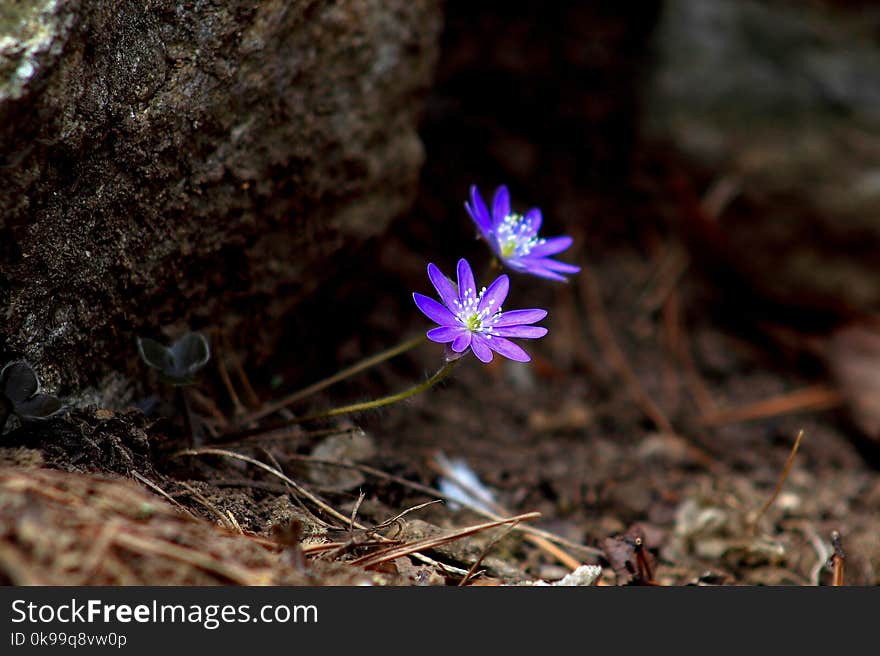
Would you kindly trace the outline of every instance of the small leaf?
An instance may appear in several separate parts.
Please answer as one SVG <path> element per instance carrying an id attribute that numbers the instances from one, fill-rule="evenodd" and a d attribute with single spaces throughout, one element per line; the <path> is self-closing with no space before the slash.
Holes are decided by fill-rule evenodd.
<path id="1" fill-rule="evenodd" d="M 40 393 L 25 401 L 16 405 L 15 410 L 16 414 L 25 419 L 39 419 L 48 417 L 61 410 L 63 404 L 59 399 L 52 395 Z"/>
<path id="2" fill-rule="evenodd" d="M 140 356 L 147 365 L 153 368 L 158 369 L 166 373 L 174 369 L 174 359 L 170 351 L 164 346 L 158 342 L 149 338 L 142 338 L 138 337 L 137 342 Z"/>
<path id="3" fill-rule="evenodd" d="M 30 365 L 22 361 L 8 363 L 0 373 L 0 384 L 6 396 L 13 404 L 17 404 L 31 397 L 39 391 L 39 380 Z"/>
<path id="4" fill-rule="evenodd" d="M 191 332 L 184 335 L 173 344 L 170 349 L 174 362 L 174 376 L 183 379 L 190 378 L 210 360 L 210 348 L 207 340 L 201 333 Z M 171 375 L 172 371 L 165 374 Z"/>

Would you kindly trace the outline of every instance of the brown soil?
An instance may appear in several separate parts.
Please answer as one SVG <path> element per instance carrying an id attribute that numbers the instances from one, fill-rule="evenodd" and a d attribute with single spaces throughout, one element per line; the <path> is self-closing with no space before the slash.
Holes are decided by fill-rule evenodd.
<path id="1" fill-rule="evenodd" d="M 340 513 L 334 517 L 277 475 L 226 455 L 183 456 L 175 453 L 189 445 L 172 419 L 149 420 L 137 411 L 82 410 L 8 434 L 1 475 L 3 579 L 11 583 L 341 583 L 452 584 L 482 556 L 476 581 L 491 582 L 560 578 L 570 567 L 515 531 L 492 543 L 506 528 L 489 530 L 423 551 L 429 564 L 407 556 L 366 569 L 349 563 L 383 548 L 382 537 L 407 544 L 438 532 L 486 521 L 477 514 L 445 504 L 423 507 L 375 532 L 354 528 L 346 517 L 369 529 L 435 497 L 417 486 L 437 486 L 436 452 L 465 460 L 510 514 L 539 511 L 542 518 L 528 523 L 563 538 L 562 547 L 575 561 L 604 564 L 604 583 L 640 582 L 632 536 L 640 530 L 653 560 L 654 583 L 803 584 L 829 583 L 830 533 L 839 531 L 846 549 L 846 583 L 876 584 L 880 552 L 876 540 L 880 477 L 857 450 L 844 418 L 836 411 L 773 412 L 750 422 L 724 416 L 720 409 L 743 408 L 823 381 L 781 368 L 766 350 L 725 328 L 695 291 L 700 277 L 688 276 L 653 310 L 663 260 L 622 249 L 590 263 L 590 271 L 563 287 L 517 279 L 527 289 L 520 306 L 543 296 L 551 309 L 548 338 L 529 347 L 535 358 L 531 366 L 497 362 L 485 367 L 469 358 L 442 387 L 384 410 L 306 429 L 297 427 L 235 442 L 199 445 L 248 456 L 280 471 Z M 429 344 L 301 404 L 309 411 L 406 387 L 439 364 L 441 348 Z M 197 409 L 216 433 L 233 430 L 232 403 L 214 367 L 201 391 L 221 409 L 216 419 Z M 641 390 L 621 376 L 612 344 L 594 333 L 603 309 L 613 337 Z M 799 430 L 804 440 L 778 496 L 756 523 L 754 518 L 771 497 Z M 379 307 L 370 321 L 378 334 L 393 333 L 391 316 Z M 358 339 L 342 345 L 342 351 L 358 349 Z M 658 429 L 657 422 L 668 422 L 675 432 Z M 327 552 L 314 545 L 340 542 Z M 588 280 L 603 302 L 596 306 Z"/>

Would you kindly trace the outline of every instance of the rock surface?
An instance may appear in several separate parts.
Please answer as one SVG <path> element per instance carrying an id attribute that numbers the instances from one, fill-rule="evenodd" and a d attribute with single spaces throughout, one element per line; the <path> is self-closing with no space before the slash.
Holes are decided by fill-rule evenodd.
<path id="1" fill-rule="evenodd" d="M 425 0 L 283 0 L 180 3 L 162 0 L 138 3 L 23 0 L 0 8 L 0 358 L 23 357 L 35 365 L 48 388 L 94 383 L 104 372 L 136 362 L 134 334 L 152 334 L 166 323 L 208 324 L 233 312 L 269 323 L 315 291 L 332 255 L 381 232 L 390 220 L 407 209 L 414 196 L 424 151 L 415 129 L 436 56 L 441 19 L 439 4 Z"/>
<path id="2" fill-rule="evenodd" d="M 733 253 L 738 253 L 762 284 L 781 297 L 809 294 L 842 301 L 861 311 L 880 311 L 880 278 L 877 274 L 876 254 L 880 245 L 880 58 L 877 38 L 880 14 L 876 4 L 823 2 L 793 3 L 776 0 L 666 0 L 655 36 L 655 66 L 645 103 L 644 126 L 650 136 L 670 142 L 710 177 L 736 179 L 748 211 L 737 212 L 735 206 L 720 221 Z"/>

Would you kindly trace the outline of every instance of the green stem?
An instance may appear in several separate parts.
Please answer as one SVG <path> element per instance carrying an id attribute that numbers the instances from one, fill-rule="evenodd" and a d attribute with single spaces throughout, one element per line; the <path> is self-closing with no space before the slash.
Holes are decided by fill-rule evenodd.
<path id="1" fill-rule="evenodd" d="M 362 402 L 336 408 L 326 411 L 279 422 L 273 424 L 235 432 L 224 435 L 213 441 L 218 442 L 227 442 L 269 432 L 290 426 L 307 422 L 370 410 L 392 404 L 406 399 L 428 390 L 448 376 L 462 359 L 459 358 L 446 363 L 433 375 L 421 383 L 395 394 L 370 401 Z"/>
<path id="2" fill-rule="evenodd" d="M 242 423 L 246 424 L 263 418 L 316 393 L 334 384 L 403 353 L 408 351 L 427 342 L 426 336 L 422 334 L 398 345 L 367 358 L 347 368 L 343 369 L 331 376 L 293 393 L 277 401 L 265 405 L 258 410 L 243 418 Z"/>
<path id="3" fill-rule="evenodd" d="M 302 423 L 317 419 L 327 418 L 369 410 L 392 404 L 406 399 L 428 390 L 448 376 L 459 362 L 460 358 L 446 363 L 432 376 L 421 383 L 398 393 L 370 401 L 353 404 L 295 419 L 290 423 Z"/>

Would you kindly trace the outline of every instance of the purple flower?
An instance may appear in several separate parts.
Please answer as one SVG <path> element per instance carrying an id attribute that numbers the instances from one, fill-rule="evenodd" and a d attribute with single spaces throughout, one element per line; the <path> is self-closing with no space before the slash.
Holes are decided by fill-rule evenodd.
<path id="1" fill-rule="evenodd" d="M 511 212 L 509 192 L 503 184 L 495 191 L 491 215 L 475 186 L 470 187 L 470 203 L 466 202 L 465 206 L 482 236 L 501 262 L 513 270 L 555 280 L 565 281 L 563 274 L 572 274 L 580 271 L 580 267 L 555 260 L 550 257 L 570 248 L 573 240 L 568 236 L 549 238 L 539 238 L 538 233 L 542 220 L 541 210 L 533 207 L 524 215 Z"/>
<path id="2" fill-rule="evenodd" d="M 535 339 L 542 337 L 548 333 L 546 328 L 531 325 L 545 318 L 548 312 L 541 309 L 531 309 L 502 312 L 501 307 L 507 296 L 509 288 L 509 277 L 501 274 L 488 288 L 484 287 L 478 294 L 471 267 L 465 259 L 460 259 L 457 266 L 458 285 L 454 283 L 433 264 L 427 266 L 428 275 L 442 302 L 418 293 L 413 294 L 416 305 L 430 319 L 440 326 L 427 331 L 427 337 L 432 341 L 451 345 L 450 358 L 460 357 L 470 348 L 478 359 L 487 364 L 493 359 L 493 351 L 509 359 L 521 362 L 530 362 L 530 356 L 507 337 Z"/>

